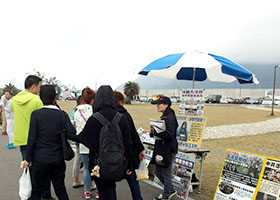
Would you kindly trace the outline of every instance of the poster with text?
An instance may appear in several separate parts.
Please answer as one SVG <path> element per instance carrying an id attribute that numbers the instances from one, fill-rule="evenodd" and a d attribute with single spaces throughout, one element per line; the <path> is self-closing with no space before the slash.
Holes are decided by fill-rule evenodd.
<path id="1" fill-rule="evenodd" d="M 191 180 L 193 172 L 195 160 L 195 156 L 192 154 L 188 154 L 180 152 L 178 152 L 175 159 L 175 163 L 173 164 L 172 175 L 172 181 L 174 189 L 178 192 L 178 196 L 184 199 L 187 199 L 190 189 L 191 184 Z"/>
<path id="2" fill-rule="evenodd" d="M 178 126 L 176 134 L 176 137 L 178 141 L 178 148 L 182 150 L 195 149 L 199 149 L 201 145 L 202 139 L 205 129 L 206 121 L 206 117 L 196 116 L 177 116 Z"/>
<path id="3" fill-rule="evenodd" d="M 180 92 L 180 99 L 179 114 L 186 115 L 204 116 L 204 90 L 202 89 L 182 89 Z"/>
<path id="4" fill-rule="evenodd" d="M 220 179 L 217 186 L 216 193 L 214 199 L 217 200 L 252 200 L 256 192 L 256 189 L 258 185 L 260 176 L 264 165 L 265 157 L 263 156 L 253 154 L 236 150 L 231 149 L 227 149 L 226 156 L 223 167 Z"/>
<path id="5" fill-rule="evenodd" d="M 280 200 L 280 160 L 272 158 L 268 158 L 266 162 L 264 171 L 260 185 L 257 195 L 255 199 L 258 200 Z"/>

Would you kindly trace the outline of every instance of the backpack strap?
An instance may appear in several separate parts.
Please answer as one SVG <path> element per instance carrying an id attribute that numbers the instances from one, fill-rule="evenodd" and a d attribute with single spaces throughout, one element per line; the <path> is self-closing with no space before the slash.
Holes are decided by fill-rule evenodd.
<path id="1" fill-rule="evenodd" d="M 109 122 L 101 113 L 97 112 L 93 114 L 93 117 L 97 119 L 103 126 Z"/>
<path id="2" fill-rule="evenodd" d="M 103 126 L 107 123 L 109 122 L 101 113 L 97 112 L 93 114 L 93 118 L 94 116 Z M 121 113 L 117 112 L 112 121 L 112 122 L 116 122 L 114 123 L 119 124 L 119 122 L 123 115 Z"/>
<path id="3" fill-rule="evenodd" d="M 119 124 L 120 120 L 121 119 L 123 115 L 121 113 L 117 112 L 112 121 L 112 122 L 116 122 L 114 123 Z"/>

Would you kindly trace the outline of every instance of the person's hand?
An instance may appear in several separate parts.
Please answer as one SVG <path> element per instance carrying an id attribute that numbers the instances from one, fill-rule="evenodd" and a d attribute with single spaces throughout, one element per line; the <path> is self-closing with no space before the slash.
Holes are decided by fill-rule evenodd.
<path id="1" fill-rule="evenodd" d="M 24 168 L 29 168 L 30 164 L 30 163 L 25 160 L 24 159 L 22 166 Z"/>
<path id="2" fill-rule="evenodd" d="M 151 125 L 150 127 L 150 137 L 152 138 L 154 135 L 154 131 L 155 131 L 153 127 Z"/>
<path id="3" fill-rule="evenodd" d="M 144 149 L 143 151 L 139 153 L 139 160 L 143 161 L 141 160 L 145 159 L 145 154 Z"/>

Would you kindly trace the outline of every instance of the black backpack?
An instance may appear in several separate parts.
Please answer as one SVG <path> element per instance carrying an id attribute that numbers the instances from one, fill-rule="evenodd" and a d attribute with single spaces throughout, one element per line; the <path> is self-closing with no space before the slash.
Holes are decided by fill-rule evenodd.
<path id="1" fill-rule="evenodd" d="M 124 177 L 127 167 L 127 162 L 125 158 L 125 150 L 123 142 L 123 138 L 121 130 L 119 126 L 119 122 L 123 115 L 121 113 L 117 113 L 111 122 L 106 119 L 101 113 L 97 112 L 93 114 L 93 117 L 97 119 L 102 125 L 99 138 L 99 153 L 98 157 L 97 162 L 100 167 L 100 178 L 104 180 L 113 181 L 120 181 Z"/>

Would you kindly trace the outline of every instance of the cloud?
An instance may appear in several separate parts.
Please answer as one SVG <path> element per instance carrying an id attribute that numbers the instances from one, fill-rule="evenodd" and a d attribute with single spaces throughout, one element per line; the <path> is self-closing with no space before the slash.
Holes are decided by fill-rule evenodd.
<path id="1" fill-rule="evenodd" d="M 167 54 L 183 52 L 190 50 L 197 50 L 215 53 L 226 56 L 236 61 L 253 62 L 265 62 L 272 61 L 278 62 L 279 42 L 279 3 L 275 1 L 264 2 L 260 1 L 224 1 L 220 0 L 204 1 L 200 0 L 196 1 L 175 0 L 133 1 L 125 0 L 115 1 L 111 0 L 99 1 L 36 1 L 2 1 L 0 5 L 0 24 L 1 28 L 0 37 L 0 58 L 1 74 L 6 78 L 0 80 L 0 87 L 13 79 L 24 81 L 25 73 L 30 71 L 34 68 L 51 76 L 55 76 L 67 85 L 73 85 L 79 88 L 89 86 L 94 88 L 96 84 L 111 84 L 114 88 L 122 83 L 137 78 L 137 72 L 143 68 L 152 61 Z"/>

